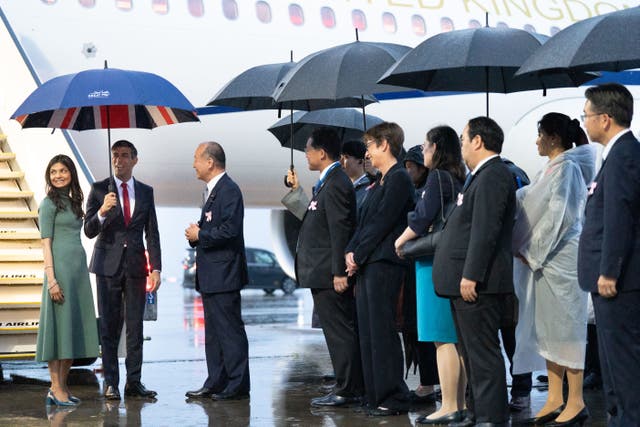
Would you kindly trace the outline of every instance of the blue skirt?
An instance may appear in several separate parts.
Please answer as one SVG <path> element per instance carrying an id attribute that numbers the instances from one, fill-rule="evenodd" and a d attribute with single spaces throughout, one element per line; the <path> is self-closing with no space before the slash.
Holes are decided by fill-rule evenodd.
<path id="1" fill-rule="evenodd" d="M 449 299 L 437 296 L 435 292 L 432 277 L 432 268 L 433 258 L 429 258 L 415 261 L 416 275 L 417 326 L 419 341 L 428 342 L 457 343 L 457 336 Z"/>

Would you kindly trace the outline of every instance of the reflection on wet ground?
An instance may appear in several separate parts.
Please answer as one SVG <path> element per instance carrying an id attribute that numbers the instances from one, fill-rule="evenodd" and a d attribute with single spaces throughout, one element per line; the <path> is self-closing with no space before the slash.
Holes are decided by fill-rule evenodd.
<path id="1" fill-rule="evenodd" d="M 223 402 L 188 400 L 183 396 L 186 391 L 199 388 L 207 375 L 204 357 L 204 327 L 200 296 L 192 290 L 183 290 L 179 285 L 165 285 L 159 296 L 159 321 L 145 323 L 145 335 L 151 338 L 144 346 L 143 382 L 158 393 L 157 400 L 126 398 L 120 402 L 107 402 L 101 396 L 102 378 L 99 361 L 92 366 L 73 369 L 72 390 L 83 402 L 71 410 L 45 407 L 44 400 L 47 389 L 48 373 L 45 365 L 31 362 L 3 363 L 5 383 L 0 383 L 0 426 L 61 426 L 65 425 L 100 426 L 328 426 L 410 426 L 418 416 L 435 410 L 434 404 L 417 407 L 410 414 L 394 417 L 370 418 L 356 408 L 330 409 L 314 409 L 309 406 L 309 399 L 325 393 L 328 384 L 323 377 L 332 370 L 321 330 L 309 328 L 312 306 L 311 298 L 307 290 L 299 290 L 290 296 L 277 295 L 269 296 L 260 291 L 243 291 L 243 314 L 250 343 L 251 400 Z M 584 396 L 593 417 L 588 426 L 606 426 L 601 391 L 587 391 Z M 514 420 L 531 416 L 545 403 L 546 391 L 538 386 L 532 393 L 532 411 L 514 415 Z M 418 384 L 418 377 L 411 372 L 406 381 L 413 390 Z M 124 378 L 124 364 L 122 360 L 120 376 Z"/>

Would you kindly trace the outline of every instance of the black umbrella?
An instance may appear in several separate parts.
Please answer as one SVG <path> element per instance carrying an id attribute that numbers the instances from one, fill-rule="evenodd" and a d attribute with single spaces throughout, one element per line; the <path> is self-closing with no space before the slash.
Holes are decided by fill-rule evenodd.
<path id="1" fill-rule="evenodd" d="M 301 60 L 283 79 L 278 86 L 273 95 L 277 102 L 289 102 L 303 100 L 334 100 L 346 97 L 357 96 L 364 100 L 364 96 L 379 93 L 404 91 L 407 89 L 386 85 L 381 85 L 376 82 L 387 69 L 411 49 L 406 46 L 396 44 L 367 42 L 356 41 L 352 43 L 337 46 L 311 54 Z M 364 111 L 365 103 L 361 102 L 364 120 Z"/>
<path id="2" fill-rule="evenodd" d="M 640 67 L 640 7 L 634 7 L 582 20 L 560 31 L 524 62 L 517 75 L 546 75 L 568 70 L 579 71 L 619 71 Z"/>
<path id="3" fill-rule="evenodd" d="M 484 28 L 458 30 L 436 35 L 421 43 L 389 69 L 379 82 L 420 89 L 427 91 L 452 91 L 485 92 L 487 115 L 489 115 L 489 92 L 506 93 L 529 90 L 576 86 L 596 76 L 581 73 L 544 76 L 513 77 L 516 72 L 527 58 L 544 43 L 548 37 L 513 28 Z"/>
<path id="4" fill-rule="evenodd" d="M 342 142 L 354 139 L 360 139 L 364 133 L 362 112 L 349 108 L 338 108 L 336 109 L 327 109 L 308 112 L 295 112 L 292 117 L 294 125 L 293 142 L 294 149 L 304 151 L 308 139 L 313 129 L 320 126 L 333 128 L 338 134 Z M 268 129 L 279 141 L 282 146 L 287 147 L 291 146 L 291 140 L 290 125 L 291 117 L 288 116 L 278 121 Z M 384 121 L 380 118 L 372 115 L 366 115 L 366 121 L 369 127 L 374 126 Z"/>

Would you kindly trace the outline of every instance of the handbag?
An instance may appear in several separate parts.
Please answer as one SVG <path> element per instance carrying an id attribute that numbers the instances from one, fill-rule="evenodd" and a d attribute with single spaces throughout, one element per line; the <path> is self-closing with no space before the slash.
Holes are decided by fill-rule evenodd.
<path id="1" fill-rule="evenodd" d="M 440 214 L 429 227 L 428 234 L 408 241 L 400 248 L 401 255 L 405 258 L 414 259 L 433 256 L 443 231 L 448 214 L 454 205 L 454 199 L 453 195 L 455 191 L 453 180 L 450 174 L 448 174 L 451 185 L 451 199 L 445 205 L 440 172 L 437 168 L 435 171 L 437 175 L 439 184 L 441 205 Z"/>

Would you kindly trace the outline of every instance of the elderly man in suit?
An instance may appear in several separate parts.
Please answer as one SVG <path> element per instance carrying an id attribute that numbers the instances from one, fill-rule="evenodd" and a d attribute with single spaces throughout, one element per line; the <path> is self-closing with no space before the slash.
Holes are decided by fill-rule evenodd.
<path id="1" fill-rule="evenodd" d="M 333 391 L 325 396 L 312 399 L 311 406 L 342 406 L 358 402 L 363 393 L 363 381 L 358 339 L 355 322 L 355 306 L 353 290 L 348 281 L 344 256 L 346 246 L 354 231 L 356 219 L 356 200 L 353 184 L 340 166 L 341 142 L 335 131 L 327 128 L 320 128 L 313 131 L 305 150 L 309 169 L 320 172 L 319 180 L 313 189 L 313 196 L 310 202 L 299 185 L 295 172 L 289 171 L 288 178 L 293 190 L 283 198 L 282 203 L 302 221 L 298 239 L 296 255 L 296 276 L 301 287 L 311 288 L 315 309 L 319 317 L 336 377 L 336 385 Z"/>
<path id="2" fill-rule="evenodd" d="M 499 156 L 502 149 L 503 132 L 496 122 L 487 117 L 477 117 L 469 121 L 461 136 L 461 147 L 463 158 L 471 172 L 457 198 L 457 205 L 450 214 L 434 258 L 433 275 L 435 290 L 440 296 L 450 297 L 458 334 L 467 368 L 472 397 L 470 407 L 473 416 L 454 425 L 479 425 L 483 426 L 506 425 L 509 419 L 504 361 L 501 352 L 498 335 L 505 297 L 513 293 L 513 270 L 511 246 L 515 209 L 515 192 L 512 175 Z"/>
<path id="3" fill-rule="evenodd" d="M 157 393 L 144 387 L 140 380 L 143 355 L 143 321 L 147 276 L 150 275 L 150 292 L 155 291 L 160 284 L 161 256 L 159 234 L 152 188 L 133 178 L 132 171 L 138 160 L 136 147 L 129 141 L 121 140 L 114 143 L 111 149 L 113 167 L 115 176 L 93 184 L 87 202 L 84 226 L 84 232 L 88 238 L 97 237 L 89 270 L 96 275 L 103 365 L 105 380 L 104 397 L 109 400 L 120 400 L 119 385 L 119 373 L 117 349 L 123 325 L 126 321 L 126 363 L 127 377 L 124 395 L 153 398 Z M 151 273 L 148 272 L 143 237 L 145 237 Z"/>
<path id="4" fill-rule="evenodd" d="M 578 266 L 579 283 L 582 289 L 591 292 L 595 313 L 603 381 L 610 426 L 640 426 L 640 292 L 640 145 L 629 129 L 633 114 L 633 97 L 625 87 L 616 83 L 587 88 L 583 116 L 584 126 L 590 139 L 604 145 L 602 166 L 594 181 L 589 188 L 585 214 L 585 221 L 579 243 Z"/>
<path id="5" fill-rule="evenodd" d="M 207 183 L 207 193 L 198 224 L 191 224 L 184 232 L 190 245 L 196 248 L 196 288 L 202 295 L 205 323 L 205 348 L 208 376 L 200 389 L 185 393 L 188 398 L 211 398 L 215 400 L 239 400 L 249 398 L 250 384 L 247 338 L 241 314 L 241 289 L 248 281 L 248 277 L 243 232 L 244 204 L 239 186 L 225 173 L 226 157 L 222 146 L 215 142 L 206 142 L 199 145 L 195 152 L 193 165 L 197 178 Z"/>

